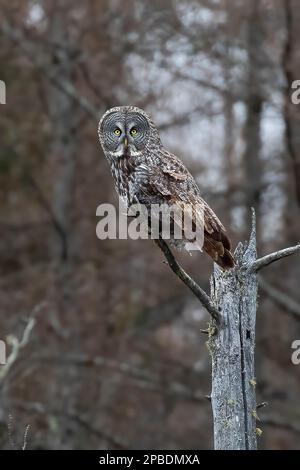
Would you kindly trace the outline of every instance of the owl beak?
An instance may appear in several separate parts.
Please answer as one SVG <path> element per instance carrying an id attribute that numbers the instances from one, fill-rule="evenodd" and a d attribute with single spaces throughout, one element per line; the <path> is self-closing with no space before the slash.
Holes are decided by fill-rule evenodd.
<path id="1" fill-rule="evenodd" d="M 124 139 L 124 143 L 126 149 L 128 146 L 128 138 L 126 137 Z"/>

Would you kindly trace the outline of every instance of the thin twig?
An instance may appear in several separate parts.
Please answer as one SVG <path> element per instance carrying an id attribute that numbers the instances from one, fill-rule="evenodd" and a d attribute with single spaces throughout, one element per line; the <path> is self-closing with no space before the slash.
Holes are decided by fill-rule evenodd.
<path id="1" fill-rule="evenodd" d="M 0 381 L 2 381 L 7 374 L 18 357 L 20 350 L 26 346 L 29 340 L 30 334 L 35 324 L 35 318 L 30 318 L 26 326 L 22 336 L 21 340 L 12 335 L 8 336 L 8 342 L 11 344 L 12 350 L 8 358 L 6 363 L 0 370 Z"/>
<path id="2" fill-rule="evenodd" d="M 25 429 L 23 440 L 22 450 L 26 450 L 27 446 L 27 442 L 30 426 L 29 424 L 28 424 Z"/>
<path id="3" fill-rule="evenodd" d="M 178 263 L 174 256 L 172 252 L 165 241 L 161 238 L 154 240 L 155 244 L 160 248 L 164 255 L 166 259 L 169 266 L 177 277 L 189 288 L 207 310 L 212 317 L 218 325 L 220 322 L 220 315 L 218 311 L 213 304 L 211 300 L 204 290 L 190 277 Z"/>
<path id="4" fill-rule="evenodd" d="M 300 428 L 298 424 L 280 420 L 282 419 L 274 416 L 269 416 L 271 417 L 266 416 L 263 420 L 263 424 L 277 428 L 280 428 L 295 433 L 300 434 Z"/>
<path id="5" fill-rule="evenodd" d="M 265 256 L 258 259 L 250 266 L 249 270 L 252 272 L 257 272 L 261 269 L 280 259 L 291 255 L 295 253 L 300 252 L 300 244 L 297 244 L 297 245 L 290 247 L 277 251 Z"/>
<path id="6" fill-rule="evenodd" d="M 262 402 L 256 405 L 258 406 L 256 408 L 258 409 L 263 408 L 269 405 L 269 403 L 267 402 Z"/>
<path id="7" fill-rule="evenodd" d="M 37 199 L 41 206 L 47 213 L 50 219 L 52 224 L 60 239 L 61 243 L 61 258 L 65 260 L 68 258 L 68 247 L 67 234 L 63 226 L 56 215 L 49 201 L 45 195 L 42 189 L 33 176 L 27 171 L 26 176 L 29 183 L 35 192 L 37 197 Z"/>
<path id="8" fill-rule="evenodd" d="M 8 433 L 9 443 L 12 449 L 15 449 L 16 446 L 15 445 L 13 433 L 13 418 L 12 414 L 9 414 L 8 417 L 8 421 L 7 425 L 8 429 Z"/>
<path id="9" fill-rule="evenodd" d="M 92 357 L 84 355 L 57 357 L 59 356 L 43 355 L 32 356 L 32 360 L 40 361 L 44 363 L 49 362 L 54 362 L 60 367 L 65 366 L 69 367 L 70 364 L 81 367 L 106 367 L 111 369 L 126 376 L 126 378 L 132 380 L 131 387 L 132 385 L 159 393 L 172 396 L 176 396 L 193 401 L 202 402 L 204 401 L 204 393 L 198 390 L 190 390 L 185 384 L 175 381 L 169 381 L 166 385 L 159 377 L 131 364 L 99 356 Z"/>

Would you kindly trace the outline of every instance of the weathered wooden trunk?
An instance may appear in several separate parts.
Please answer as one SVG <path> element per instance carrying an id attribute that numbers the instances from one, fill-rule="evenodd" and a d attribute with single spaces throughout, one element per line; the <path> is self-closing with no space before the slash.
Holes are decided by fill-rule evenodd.
<path id="1" fill-rule="evenodd" d="M 300 244 L 274 252 L 257 259 L 256 242 L 255 214 L 253 209 L 251 237 L 248 244 L 239 244 L 235 252 L 236 267 L 224 273 L 216 264 L 211 279 L 211 297 L 206 293 L 184 270 L 177 262 L 166 242 L 161 238 L 154 241 L 164 254 L 169 266 L 175 274 L 193 293 L 210 314 L 212 319 L 212 326 L 204 332 L 210 334 L 207 344 L 212 360 L 212 391 L 211 398 L 213 414 L 214 434 L 214 445 L 216 450 L 255 450 L 257 446 L 257 437 L 260 433 L 260 429 L 256 427 L 257 411 L 255 388 L 256 384 L 254 363 L 255 357 L 255 329 L 257 305 L 257 272 L 284 257 L 300 252 Z"/>
<path id="2" fill-rule="evenodd" d="M 256 233 L 254 219 L 249 245 L 238 244 L 235 254 L 237 265 L 235 269 L 225 272 L 216 265 L 211 280 L 211 298 L 221 315 L 221 324 L 216 335 L 210 335 L 207 343 L 212 360 L 212 391 L 211 400 L 213 413 L 214 431 L 214 448 L 226 450 L 233 449 L 239 450 L 250 449 L 256 449 L 256 405 L 254 361 L 255 351 L 255 327 L 257 304 L 257 274 L 246 268 L 256 260 Z"/>

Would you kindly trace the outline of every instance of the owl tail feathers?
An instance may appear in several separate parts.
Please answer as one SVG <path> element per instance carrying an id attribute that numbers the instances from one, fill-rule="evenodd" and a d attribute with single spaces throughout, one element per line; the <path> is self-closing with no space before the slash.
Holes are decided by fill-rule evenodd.
<path id="1" fill-rule="evenodd" d="M 233 255 L 230 250 L 230 242 L 223 232 L 220 241 L 216 240 L 210 236 L 206 235 L 204 239 L 204 243 L 203 247 L 206 252 L 222 269 L 227 270 L 233 268 L 235 265 L 235 260 Z"/>
<path id="2" fill-rule="evenodd" d="M 229 250 L 225 249 L 224 252 L 223 256 L 218 255 L 217 259 L 214 259 L 215 262 L 221 267 L 225 270 L 227 270 L 232 268 L 235 266 L 235 262 L 234 258 L 232 254 Z"/>

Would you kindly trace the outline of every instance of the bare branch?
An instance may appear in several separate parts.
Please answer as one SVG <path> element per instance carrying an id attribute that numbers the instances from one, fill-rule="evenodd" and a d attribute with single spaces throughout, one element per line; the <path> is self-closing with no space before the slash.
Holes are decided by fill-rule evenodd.
<path id="1" fill-rule="evenodd" d="M 218 325 L 220 322 L 220 315 L 218 311 L 213 304 L 210 298 L 202 288 L 188 275 L 178 263 L 175 258 L 172 252 L 165 241 L 160 238 L 155 240 L 154 240 L 156 245 L 160 248 L 164 255 L 166 259 L 169 266 L 174 273 L 193 293 L 207 310 L 212 317 Z"/>
<path id="2" fill-rule="evenodd" d="M 295 317 L 296 320 L 300 321 L 300 304 L 288 295 L 278 289 L 272 285 L 267 281 L 260 276 L 259 279 L 259 285 L 265 292 L 269 297 L 280 305 L 291 314 Z"/>
<path id="3" fill-rule="evenodd" d="M 162 130 L 166 130 L 173 127 L 187 125 L 185 124 L 189 124 L 191 121 L 194 114 L 197 114 L 202 115 L 200 114 L 204 112 L 204 106 L 202 105 L 196 107 L 192 110 L 187 111 L 178 116 L 173 117 L 172 119 L 166 122 L 161 123 L 159 126 L 160 131 Z M 209 112 L 206 107 L 205 112 L 207 117 L 208 116 L 212 116 L 210 117 L 216 116 L 220 114 L 220 112 Z"/>
<path id="4" fill-rule="evenodd" d="M 262 402 L 256 405 L 258 406 L 256 408 L 258 409 L 263 408 L 269 405 L 269 403 L 267 402 Z"/>
<path id="5" fill-rule="evenodd" d="M 25 429 L 24 435 L 23 437 L 23 441 L 22 450 L 25 450 L 27 447 L 27 442 L 30 426 L 29 424 L 28 424 Z"/>
<path id="6" fill-rule="evenodd" d="M 12 335 L 9 336 L 7 340 L 10 344 L 12 348 L 12 350 L 8 358 L 6 363 L 0 370 L 0 382 L 5 378 L 12 366 L 14 364 L 18 357 L 21 349 L 25 347 L 28 343 L 31 332 L 36 322 L 35 318 L 31 317 L 28 321 L 23 333 L 21 340 Z"/>
<path id="7" fill-rule="evenodd" d="M 72 99 L 93 119 L 98 120 L 101 115 L 100 111 L 95 107 L 93 105 L 89 100 L 78 92 L 71 82 L 65 79 L 63 81 L 54 74 L 48 69 L 46 72 L 47 77 L 52 84 L 58 88 Z M 45 69 L 43 67 L 39 67 L 41 71 L 45 73 Z"/>
<path id="8" fill-rule="evenodd" d="M 295 253 L 300 252 L 300 244 L 297 244 L 297 245 L 283 249 L 265 256 L 258 259 L 254 262 L 252 264 L 250 267 L 250 271 L 253 272 L 257 272 L 261 269 L 280 259 L 291 255 Z"/>
<path id="9" fill-rule="evenodd" d="M 268 418 L 268 416 L 263 418 L 263 424 L 269 426 L 278 428 L 286 430 L 295 433 L 300 434 L 300 427 L 296 424 L 291 422 L 283 421 L 282 419 L 275 416 L 270 415 Z"/>
<path id="10" fill-rule="evenodd" d="M 31 359 L 44 362 L 54 362 L 59 366 L 65 366 L 69 367 L 70 364 L 80 367 L 91 367 L 91 366 L 103 368 L 103 367 L 108 368 L 133 380 L 132 384 L 137 387 L 161 394 L 172 396 L 177 396 L 183 399 L 199 402 L 205 402 L 205 394 L 200 390 L 192 390 L 182 383 L 175 381 L 168 381 L 168 383 L 163 382 L 159 377 L 145 370 L 127 362 L 115 360 L 101 356 L 92 357 L 85 355 L 73 355 L 61 357 L 53 355 L 37 355 Z"/>
<path id="11" fill-rule="evenodd" d="M 2 384 L 3 380 L 7 375 L 11 368 L 18 358 L 21 350 L 28 344 L 30 337 L 32 331 L 35 325 L 36 321 L 36 317 L 41 310 L 45 305 L 43 301 L 35 307 L 31 313 L 27 323 L 20 340 L 16 337 L 14 335 L 10 335 L 7 339 L 8 343 L 11 345 L 12 349 L 9 356 L 8 356 L 6 364 L 0 369 L 0 385 Z"/>
<path id="12" fill-rule="evenodd" d="M 63 417 L 67 419 L 75 422 L 82 427 L 92 434 L 99 438 L 106 440 L 110 445 L 112 445 L 118 449 L 124 449 L 128 448 L 128 444 L 122 439 L 115 435 L 110 434 L 106 430 L 100 429 L 91 424 L 90 420 L 81 415 L 77 412 L 73 411 L 68 411 L 64 409 L 53 408 L 49 408 L 42 403 L 38 402 L 29 403 L 29 404 L 21 402 L 16 402 L 15 407 L 28 412 L 35 413 L 42 415 L 54 415 L 59 417 Z"/>
<path id="13" fill-rule="evenodd" d="M 33 176 L 27 171 L 26 176 L 29 183 L 35 192 L 37 197 L 37 199 L 41 206 L 47 213 L 49 216 L 54 229 L 58 235 L 61 242 L 61 255 L 62 259 L 66 259 L 68 252 L 68 243 L 67 236 L 66 232 L 64 228 L 57 217 L 50 203 L 47 198 L 44 194 L 41 188 Z"/>
<path id="14" fill-rule="evenodd" d="M 70 80 L 62 79 L 62 77 L 56 75 L 48 65 L 41 54 L 37 54 L 36 44 L 31 39 L 27 38 L 23 31 L 15 26 L 17 25 L 12 25 L 8 22 L 3 21 L 0 27 L 0 31 L 6 36 L 8 37 L 20 47 L 32 61 L 38 70 L 47 77 L 52 84 L 58 88 L 72 99 L 91 117 L 98 120 L 100 115 L 99 111 L 93 105 L 89 100 L 78 92 Z"/>
<path id="15" fill-rule="evenodd" d="M 205 394 L 198 390 L 193 391 L 188 387 L 181 383 L 173 381 L 168 383 L 154 383 L 147 380 L 142 379 L 135 377 L 126 377 L 127 380 L 123 383 L 122 387 L 132 387 L 141 389 L 153 393 L 170 397 L 175 397 L 179 399 L 200 403 L 207 403 L 207 399 Z M 114 380 L 110 377 L 106 377 L 106 381 L 108 381 L 113 384 Z M 117 379 L 116 383 L 119 384 L 119 379 Z"/>

